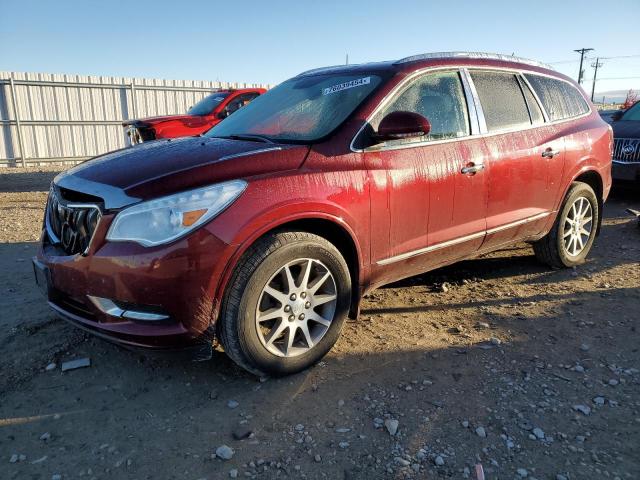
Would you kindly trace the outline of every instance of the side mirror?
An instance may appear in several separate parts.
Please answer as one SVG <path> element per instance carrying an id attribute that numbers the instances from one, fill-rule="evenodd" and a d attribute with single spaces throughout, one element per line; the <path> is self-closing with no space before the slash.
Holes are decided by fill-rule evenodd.
<path id="1" fill-rule="evenodd" d="M 380 142 L 417 137 L 428 135 L 431 129 L 431 125 L 427 118 L 417 113 L 405 111 L 398 111 L 387 114 L 381 121 L 378 127 L 378 131 L 374 133 L 374 139 Z"/>
<path id="2" fill-rule="evenodd" d="M 219 112 L 216 116 L 219 119 L 224 119 L 230 114 L 225 110 L 227 109 L 223 109 L 223 110 Z"/>

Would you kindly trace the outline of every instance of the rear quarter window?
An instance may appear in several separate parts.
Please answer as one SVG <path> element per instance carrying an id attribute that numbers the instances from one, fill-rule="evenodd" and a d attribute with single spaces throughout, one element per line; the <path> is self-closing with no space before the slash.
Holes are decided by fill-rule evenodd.
<path id="1" fill-rule="evenodd" d="M 586 113 L 590 110 L 588 105 L 582 94 L 572 85 L 567 82 L 553 78 L 530 74 L 525 74 L 526 78 L 533 88 L 548 114 L 551 121 L 561 120 L 578 116 Z"/>

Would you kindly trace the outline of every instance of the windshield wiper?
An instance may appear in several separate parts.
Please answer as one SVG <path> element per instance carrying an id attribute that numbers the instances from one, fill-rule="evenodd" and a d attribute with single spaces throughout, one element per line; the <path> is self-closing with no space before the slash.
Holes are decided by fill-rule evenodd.
<path id="1" fill-rule="evenodd" d="M 223 138 L 237 140 L 257 141 L 265 143 L 276 143 L 266 136 L 250 134 L 232 134 L 232 135 L 217 137 L 219 138 Z"/>

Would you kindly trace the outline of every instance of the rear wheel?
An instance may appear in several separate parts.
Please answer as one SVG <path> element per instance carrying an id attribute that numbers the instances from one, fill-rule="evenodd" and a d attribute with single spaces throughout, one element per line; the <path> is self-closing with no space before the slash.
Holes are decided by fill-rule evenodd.
<path id="1" fill-rule="evenodd" d="M 571 267 L 583 263 L 593 244 L 595 237 L 600 214 L 598 200 L 592 188 L 587 184 L 580 182 L 574 182 L 568 192 L 552 230 L 544 237 L 533 244 L 535 254 L 538 259 L 554 268 Z"/>
<path id="2" fill-rule="evenodd" d="M 350 306 L 351 286 L 349 271 L 345 261 L 336 248 L 324 238 L 305 232 L 282 232 L 269 235 L 260 240 L 245 253 L 234 272 L 222 309 L 218 327 L 219 336 L 226 353 L 240 366 L 259 375 L 283 375 L 297 372 L 315 363 L 327 353 L 336 341 Z"/>

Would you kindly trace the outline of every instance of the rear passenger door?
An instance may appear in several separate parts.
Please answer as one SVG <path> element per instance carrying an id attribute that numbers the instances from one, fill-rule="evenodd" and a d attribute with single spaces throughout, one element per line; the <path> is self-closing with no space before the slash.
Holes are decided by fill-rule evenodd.
<path id="1" fill-rule="evenodd" d="M 487 235 L 482 248 L 491 249 L 503 244 L 535 235 L 540 232 L 553 209 L 555 196 L 549 189 L 561 179 L 564 151 L 563 138 L 554 136 L 552 129 L 546 129 L 544 115 L 536 99 L 524 80 L 517 72 L 480 70 L 470 70 L 470 75 L 481 106 L 480 117 L 484 120 L 485 142 L 489 153 L 487 223 Z"/>

